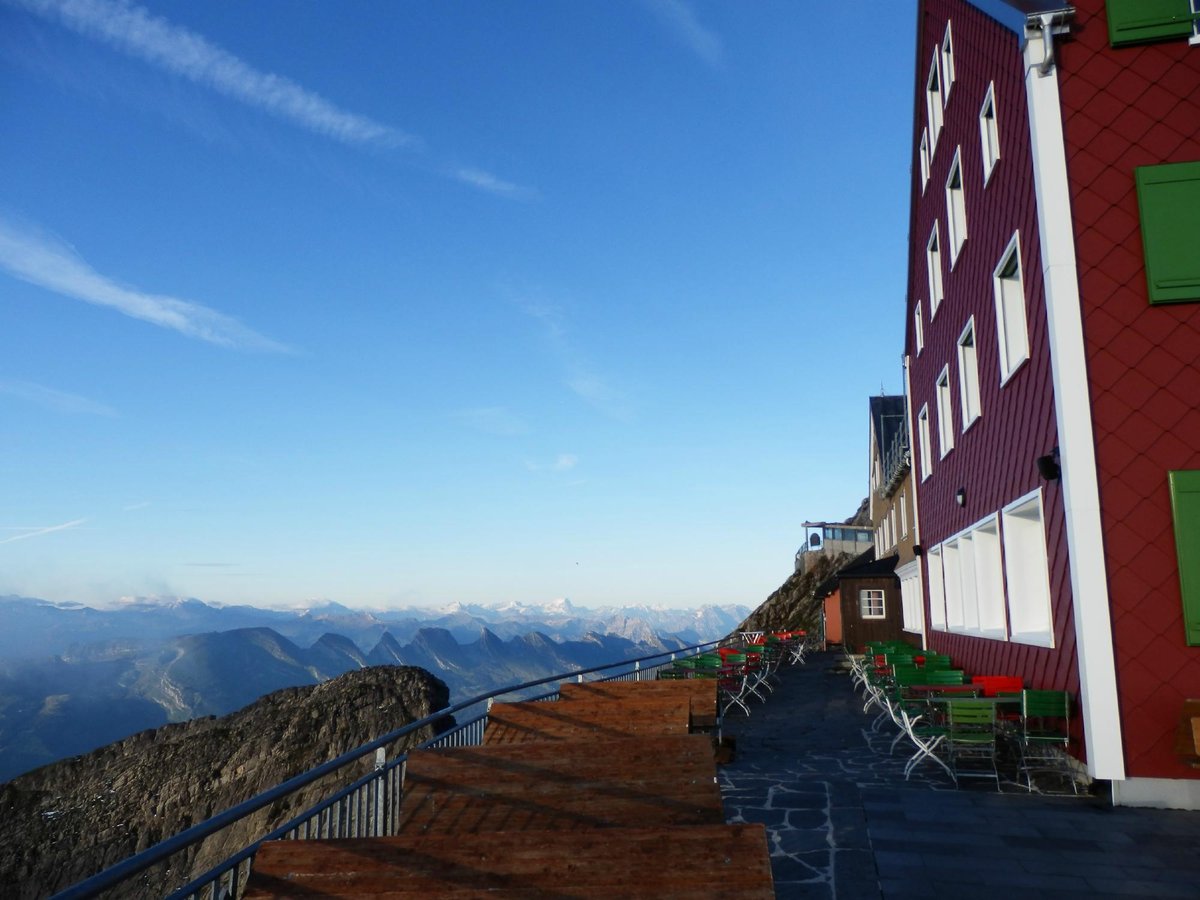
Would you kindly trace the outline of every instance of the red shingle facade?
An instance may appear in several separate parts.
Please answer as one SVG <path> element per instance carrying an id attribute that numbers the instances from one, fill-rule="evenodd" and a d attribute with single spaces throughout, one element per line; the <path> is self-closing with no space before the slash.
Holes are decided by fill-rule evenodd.
<path id="1" fill-rule="evenodd" d="M 1200 697 L 1200 648 L 1186 646 L 1167 472 L 1178 469 L 1200 469 L 1200 302 L 1150 306 L 1133 169 L 1141 165 L 1200 160 L 1200 48 L 1178 39 L 1134 47 L 1110 48 L 1103 0 L 1077 0 L 1071 41 L 1061 44 L 1059 74 L 1095 440 L 1127 773 L 1131 777 L 1196 778 L 1200 773 L 1184 765 L 1174 750 L 1176 728 L 1185 698 Z"/>

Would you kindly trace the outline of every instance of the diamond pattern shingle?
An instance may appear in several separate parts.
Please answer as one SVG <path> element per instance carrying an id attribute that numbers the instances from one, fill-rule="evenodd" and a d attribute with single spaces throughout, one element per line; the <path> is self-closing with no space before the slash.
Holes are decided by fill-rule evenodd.
<path id="1" fill-rule="evenodd" d="M 1060 45 L 1060 80 L 1097 457 L 1128 775 L 1154 777 L 1196 777 L 1173 754 L 1174 731 L 1183 696 L 1200 696 L 1200 663 L 1195 649 L 1185 647 L 1167 474 L 1170 469 L 1200 468 L 1200 303 L 1149 307 L 1134 175 L 1135 166 L 1200 159 L 1200 51 L 1179 40 L 1115 50 L 1108 47 L 1103 0 L 1077 0 L 1072 39 Z"/>

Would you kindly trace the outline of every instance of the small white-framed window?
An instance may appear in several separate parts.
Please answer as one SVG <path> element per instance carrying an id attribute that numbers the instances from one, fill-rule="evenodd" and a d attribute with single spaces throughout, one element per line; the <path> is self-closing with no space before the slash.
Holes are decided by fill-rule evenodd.
<path id="1" fill-rule="evenodd" d="M 929 133 L 929 144 L 930 158 L 935 153 L 943 122 L 943 100 L 941 86 L 941 78 L 939 60 L 939 53 L 935 51 L 928 74 L 926 86 L 927 125 Z"/>
<path id="2" fill-rule="evenodd" d="M 921 466 L 920 477 L 922 481 L 928 479 L 932 473 L 931 431 L 930 427 L 928 403 L 921 408 L 918 417 L 918 427 L 919 455 Z"/>
<path id="3" fill-rule="evenodd" d="M 957 343 L 960 397 L 961 427 L 964 433 L 981 414 L 981 404 L 974 317 L 970 317 Z"/>
<path id="4" fill-rule="evenodd" d="M 922 594 L 920 560 L 916 559 L 895 571 L 900 583 L 903 623 L 902 627 L 904 631 L 923 635 L 924 629 L 923 598 Z"/>
<path id="5" fill-rule="evenodd" d="M 943 587 L 945 603 L 946 626 L 948 630 L 963 630 L 963 620 L 962 576 L 959 553 L 959 545 L 957 541 L 946 541 L 941 546 L 943 574 Z"/>
<path id="6" fill-rule="evenodd" d="M 950 385 L 948 365 L 943 368 L 936 381 L 936 394 L 938 421 L 939 454 L 943 459 L 954 447 L 954 435 L 952 405 L 952 395 Z"/>
<path id="7" fill-rule="evenodd" d="M 938 222 L 935 222 L 929 239 L 927 243 L 927 268 L 930 297 L 930 320 L 933 321 L 944 295 L 943 290 L 941 253 Z"/>
<path id="8" fill-rule="evenodd" d="M 925 342 L 924 335 L 924 329 L 922 309 L 922 302 L 918 300 L 914 313 L 914 335 L 916 347 L 916 354 L 919 355 L 923 351 Z"/>
<path id="9" fill-rule="evenodd" d="M 944 570 L 941 546 L 928 551 L 926 558 L 927 562 L 930 605 L 930 625 L 934 630 L 945 631 L 947 627 L 947 616 L 944 581 Z"/>
<path id="10" fill-rule="evenodd" d="M 975 557 L 974 564 L 976 583 L 978 630 L 983 636 L 1001 639 L 1007 638 L 1007 630 L 1003 575 L 998 516 L 994 515 L 975 526 L 972 531 L 972 544 Z"/>
<path id="11" fill-rule="evenodd" d="M 961 162 L 961 146 L 955 152 L 946 182 L 947 220 L 948 242 L 950 246 L 950 266 L 952 270 L 967 238 L 967 225 L 965 195 Z"/>
<path id="12" fill-rule="evenodd" d="M 909 530 L 908 524 L 907 505 L 906 496 L 904 492 L 900 492 L 898 499 L 900 526 L 901 531 L 900 534 L 901 538 L 907 537 Z"/>
<path id="13" fill-rule="evenodd" d="M 1052 615 L 1048 565 L 1041 490 L 1039 489 L 1005 507 L 1002 511 L 1002 524 L 1005 578 L 1007 582 L 1012 641 L 1048 647 L 1053 646 Z"/>
<path id="14" fill-rule="evenodd" d="M 986 186 L 1000 157 L 1000 141 L 996 108 L 994 82 L 989 87 L 979 114 L 982 157 L 985 187 Z"/>
<path id="15" fill-rule="evenodd" d="M 1003 385 L 1029 356 L 1028 336 L 1019 233 L 1014 234 L 993 273 L 999 352 L 1000 380 Z"/>
<path id="16" fill-rule="evenodd" d="M 884 591 L 880 589 L 860 589 L 859 596 L 861 618 L 866 619 L 880 619 L 885 618 L 885 604 Z"/>
<path id="17" fill-rule="evenodd" d="M 889 512 L 889 524 L 891 540 L 890 546 L 897 544 L 899 532 L 897 528 L 897 512 L 896 507 L 894 503 Z"/>
<path id="18" fill-rule="evenodd" d="M 951 24 L 948 20 L 941 48 L 941 60 L 943 95 L 943 103 L 947 105 L 955 77 L 955 68 L 951 28 Z"/>
<path id="19" fill-rule="evenodd" d="M 919 149 L 920 155 L 921 187 L 923 194 L 930 176 L 931 166 L 929 139 L 929 132 L 927 127 L 922 132 Z"/>

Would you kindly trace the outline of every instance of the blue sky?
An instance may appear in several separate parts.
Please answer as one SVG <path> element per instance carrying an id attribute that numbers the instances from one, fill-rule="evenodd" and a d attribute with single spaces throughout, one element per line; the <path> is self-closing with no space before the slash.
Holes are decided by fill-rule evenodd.
<path id="1" fill-rule="evenodd" d="M 867 395 L 900 391 L 915 12 L 909 3 L 880 4 L 866 20 L 855 4 L 649 0 L 554 2 L 120 2 L 116 0 L 0 0 L 0 467 L 0 592 L 103 604 L 127 595 L 172 594 L 225 603 L 296 604 L 323 597 L 362 607 L 569 598 L 578 605 L 758 603 L 788 575 L 805 518 L 845 518 L 866 493 Z"/>

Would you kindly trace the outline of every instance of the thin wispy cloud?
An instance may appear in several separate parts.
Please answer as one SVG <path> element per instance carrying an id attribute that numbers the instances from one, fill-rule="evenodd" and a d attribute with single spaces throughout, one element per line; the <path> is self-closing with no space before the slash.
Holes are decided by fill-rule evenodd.
<path id="1" fill-rule="evenodd" d="M 683 0 L 643 0 L 647 6 L 677 40 L 710 66 L 717 67 L 722 64 L 724 56 L 723 44 L 719 36 L 701 23 L 690 5 Z"/>
<path id="2" fill-rule="evenodd" d="M 155 66 L 322 135 L 349 144 L 388 147 L 412 146 L 417 140 L 398 129 L 344 109 L 283 76 L 258 70 L 195 32 L 173 24 L 134 4 L 120 0 L 7 0 L 16 5 L 63 24 L 86 37 L 99 40 Z"/>
<path id="3" fill-rule="evenodd" d="M 459 410 L 452 414 L 453 418 L 463 424 L 478 431 L 493 435 L 505 437 L 517 436 L 528 433 L 529 429 L 524 420 L 502 405 Z"/>
<path id="4" fill-rule="evenodd" d="M 17 398 L 60 413 L 117 417 L 117 411 L 109 406 L 84 397 L 30 382 L 0 379 L 0 394 Z"/>
<path id="5" fill-rule="evenodd" d="M 88 519 L 79 519 L 57 525 L 33 527 L 12 526 L 5 529 L 18 531 L 18 534 L 0 540 L 0 544 L 6 544 L 38 537 L 75 528 L 85 523 Z"/>
<path id="6" fill-rule="evenodd" d="M 135 511 L 148 508 L 152 505 L 151 501 L 143 501 L 129 504 L 122 507 L 122 511 Z"/>
<path id="7" fill-rule="evenodd" d="M 532 461 L 525 461 L 526 468 L 532 472 L 540 472 L 563 473 L 573 470 L 580 462 L 576 455 L 568 453 L 561 453 L 552 461 L 547 463 Z"/>
<path id="8" fill-rule="evenodd" d="M 20 280 L 87 303 L 112 309 L 125 315 L 198 339 L 226 347 L 271 352 L 291 352 L 286 346 L 257 333 L 232 317 L 200 304 L 166 295 L 150 293 L 121 285 L 91 268 L 70 246 L 58 239 L 0 217 L 0 267 Z"/>
<path id="9" fill-rule="evenodd" d="M 499 178 L 483 170 L 470 167 L 460 167 L 451 170 L 451 176 L 460 182 L 488 192 L 503 196 L 521 199 L 526 199 L 535 196 L 535 192 L 529 189 L 508 181 Z"/>
<path id="10" fill-rule="evenodd" d="M 283 75 L 262 71 L 192 30 L 176 25 L 126 0 L 2 0 L 67 27 L 81 35 L 106 44 L 139 60 L 316 134 L 351 146 L 389 150 L 421 151 L 425 144 L 420 138 L 394 126 L 348 110 Z M 530 198 L 535 192 L 474 166 L 443 166 L 442 173 L 466 185 L 496 195 L 517 198 Z"/>
<path id="11" fill-rule="evenodd" d="M 520 309 L 528 316 L 538 323 L 548 347 L 564 369 L 564 383 L 567 388 L 592 407 L 612 418 L 624 420 L 630 418 L 630 410 L 625 396 L 596 371 L 571 337 L 566 317 L 560 307 L 542 302 L 525 300 L 519 303 Z"/>

